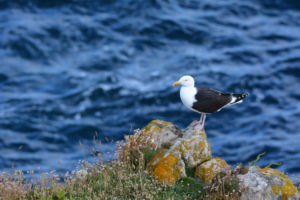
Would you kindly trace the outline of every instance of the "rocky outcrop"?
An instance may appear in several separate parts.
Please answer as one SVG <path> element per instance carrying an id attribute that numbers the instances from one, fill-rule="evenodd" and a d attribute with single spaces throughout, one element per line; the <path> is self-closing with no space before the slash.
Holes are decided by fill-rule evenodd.
<path id="1" fill-rule="evenodd" d="M 205 161 L 211 159 L 211 152 L 209 143 L 206 138 L 206 135 L 204 131 L 200 132 L 195 131 L 194 127 L 197 125 L 194 121 L 187 129 L 180 131 L 182 137 L 178 137 L 179 134 L 170 133 L 171 128 L 178 133 L 179 131 L 175 129 L 171 124 L 168 124 L 166 128 L 164 128 L 168 130 L 168 135 L 170 139 L 178 138 L 175 140 L 168 140 L 165 138 L 156 140 L 160 142 L 160 147 L 165 143 L 169 143 L 173 144 L 169 149 L 164 151 L 153 158 L 152 160 L 147 166 L 150 172 L 155 176 L 158 181 L 165 182 L 172 184 L 179 178 L 186 176 L 185 167 L 192 168 Z M 159 132 L 164 129 L 163 127 L 157 128 L 157 124 L 164 124 L 156 119 L 146 126 L 145 130 L 150 130 L 146 132 L 149 133 L 151 129 L 156 131 L 155 134 L 159 136 L 166 135 Z"/>
<path id="2" fill-rule="evenodd" d="M 181 134 L 181 130 L 176 127 L 173 123 L 160 120 L 152 120 L 147 126 L 140 130 L 139 129 L 135 130 L 133 135 L 125 136 L 125 142 L 122 144 L 120 144 L 120 148 L 117 151 L 117 155 L 119 160 L 129 165 L 134 165 L 136 168 L 142 158 L 143 150 L 147 149 L 152 150 L 161 149 L 162 145 L 166 145 L 170 146 Z"/>
<path id="3" fill-rule="evenodd" d="M 206 161 L 211 159 L 211 152 L 210 145 L 205 134 L 204 130 L 200 131 L 195 130 L 197 125 L 197 121 L 193 121 L 186 129 L 179 131 L 175 129 L 177 133 L 179 132 L 182 134 L 170 134 L 170 129 L 168 129 L 168 135 L 173 135 L 172 139 L 176 138 L 176 140 L 167 140 L 157 139 L 157 141 L 160 141 L 160 147 L 164 144 L 163 140 L 166 143 L 171 143 L 172 144 L 170 148 L 164 151 L 155 157 L 153 159 L 147 166 L 150 172 L 155 176 L 157 180 L 166 182 L 170 183 L 174 183 L 177 179 L 186 175 L 185 171 L 185 167 L 194 168 L 198 165 Z M 155 123 L 151 122 L 144 130 L 149 130 L 149 127 L 153 127 L 152 130 L 156 130 L 154 131 L 159 132 L 164 128 L 157 129 L 154 124 L 163 124 L 156 119 Z M 177 168 L 175 170 L 171 170 L 170 166 L 174 166 Z M 160 134 L 154 133 L 159 136 L 164 134 L 158 133 Z M 175 127 L 169 124 L 168 124 L 168 127 Z M 147 131 L 147 135 L 151 132 Z"/>
<path id="4" fill-rule="evenodd" d="M 164 121 L 162 120 L 153 120 L 145 127 L 143 129 L 144 132 L 140 139 L 148 141 L 156 146 L 156 148 L 161 148 L 162 144 L 170 144 L 174 143 L 177 138 L 182 135 L 181 130 L 176 127 L 173 123 Z"/>
<path id="5" fill-rule="evenodd" d="M 275 169 L 267 168 L 262 169 L 256 166 L 246 167 L 242 168 L 238 167 L 233 169 L 222 158 L 212 158 L 210 146 L 204 130 L 198 130 L 197 121 L 192 122 L 186 129 L 180 130 L 172 123 L 159 120 L 152 120 L 145 128 L 131 136 L 125 137 L 126 142 L 123 148 L 124 155 L 123 158 L 127 158 L 129 154 L 136 158 L 132 152 L 137 152 L 146 147 L 156 151 L 160 151 L 147 165 L 148 171 L 155 177 L 157 181 L 173 184 L 181 177 L 186 176 L 186 168 L 192 169 L 196 179 L 206 184 L 218 184 L 221 180 L 218 179 L 218 174 L 223 175 L 223 180 L 234 180 L 239 190 L 238 192 L 243 200 L 258 199 L 299 199 L 300 195 L 296 188 L 288 177 L 281 172 Z M 228 176 L 232 176 L 233 179 L 227 179 Z"/>
<path id="6" fill-rule="evenodd" d="M 203 182 L 206 183 L 210 183 L 217 174 L 223 171 L 229 170 L 230 168 L 230 167 L 225 160 L 220 158 L 216 157 L 202 164 L 197 166 L 195 172 L 195 176 Z"/>
<path id="7" fill-rule="evenodd" d="M 239 175 L 239 186 L 241 190 L 241 195 L 242 193 L 241 199 L 246 200 L 254 200 L 252 199 L 261 200 L 284 200 L 291 199 L 295 200 L 300 198 L 300 195 L 296 188 L 288 177 L 281 172 L 275 169 L 269 168 L 264 168 L 262 169 L 256 166 L 249 167 L 248 173 L 243 175 Z"/>
<path id="8" fill-rule="evenodd" d="M 204 130 L 203 130 L 199 132 L 195 130 L 195 128 L 198 124 L 197 123 L 199 122 L 195 121 L 192 123 L 184 130 L 182 132 L 183 137 L 182 138 L 178 138 L 175 143 L 170 149 L 170 151 L 179 151 L 187 167 L 191 168 L 195 167 L 201 163 L 203 162 L 211 159 L 211 149 L 205 133 Z"/>

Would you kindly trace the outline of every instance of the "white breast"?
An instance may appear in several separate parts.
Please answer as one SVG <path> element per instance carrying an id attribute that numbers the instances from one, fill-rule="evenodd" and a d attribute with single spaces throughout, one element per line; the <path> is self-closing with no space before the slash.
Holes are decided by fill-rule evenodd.
<path id="1" fill-rule="evenodd" d="M 180 97 L 183 104 L 188 108 L 194 110 L 192 109 L 193 103 L 196 101 L 195 96 L 196 92 L 197 94 L 197 89 L 194 87 L 181 87 L 180 92 Z"/>

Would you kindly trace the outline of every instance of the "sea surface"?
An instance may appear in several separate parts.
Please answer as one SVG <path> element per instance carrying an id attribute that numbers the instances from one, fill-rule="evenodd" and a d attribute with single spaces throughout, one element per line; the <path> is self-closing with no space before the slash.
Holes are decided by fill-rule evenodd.
<path id="1" fill-rule="evenodd" d="M 246 92 L 250 94 L 242 103 L 227 108 L 218 113 L 207 116 L 206 130 L 213 154 L 225 159 L 232 165 L 242 163 L 246 165 L 255 159 L 258 154 L 267 152 L 257 164 L 262 167 L 274 162 L 283 164 L 273 167 L 288 173 L 295 181 L 299 180 L 300 170 L 300 2 L 296 0 L 156 0 L 103 0 L 99 1 L 77 0 L 0 0 L 0 171 L 23 170 L 38 170 L 37 173 L 52 170 L 62 173 L 77 168 L 79 160 L 94 160 L 90 153 L 93 149 L 106 155 L 105 159 L 111 159 L 116 146 L 115 142 L 123 139 L 125 135 L 132 134 L 134 129 L 141 128 L 154 119 L 169 120 L 182 129 L 194 120 L 199 120 L 200 116 L 183 107 L 179 97 L 179 88 L 173 87 L 172 83 L 187 74 L 194 76 L 197 84 L 228 92 Z M 102 146 L 94 145 L 101 141 Z"/>

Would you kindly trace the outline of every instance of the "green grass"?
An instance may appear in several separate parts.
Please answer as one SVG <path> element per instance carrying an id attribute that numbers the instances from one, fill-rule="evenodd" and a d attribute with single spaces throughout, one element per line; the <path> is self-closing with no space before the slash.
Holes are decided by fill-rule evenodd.
<path id="1" fill-rule="evenodd" d="M 125 161 L 120 159 L 105 163 L 101 162 L 101 157 L 99 162 L 92 166 L 86 162 L 81 165 L 88 168 L 88 175 L 81 177 L 75 175 L 64 175 L 64 182 L 62 183 L 59 178 L 51 175 L 41 176 L 38 180 L 31 182 L 25 182 L 23 173 L 19 172 L 11 176 L 8 175 L 4 176 L 0 175 L 0 199 L 61 200 L 68 199 L 72 200 L 83 199 L 105 199 L 109 200 L 120 199 L 128 200 L 135 199 L 147 199 L 164 200 L 173 199 L 177 200 L 188 199 L 229 199 L 238 199 L 238 195 L 232 191 L 238 191 L 238 183 L 234 176 L 226 174 L 220 174 L 212 183 L 207 185 L 197 181 L 194 177 L 195 168 L 186 168 L 187 177 L 181 178 L 172 185 L 157 182 L 146 170 L 146 164 L 151 161 L 154 156 L 163 149 L 154 149 L 143 146 L 136 148 L 133 152 L 131 147 L 122 154 Z"/>
<path id="2" fill-rule="evenodd" d="M 105 187 L 104 181 L 107 181 L 107 178 L 99 174 L 94 175 L 90 176 L 82 183 L 82 181 L 78 186 L 82 186 L 84 184 L 90 187 L 85 189 L 80 189 L 76 186 L 74 186 L 75 191 L 70 194 L 70 188 L 63 186 L 57 191 L 53 190 L 51 195 L 45 196 L 41 195 L 31 192 L 27 195 L 27 199 L 39 199 L 52 200 L 75 199 L 91 199 L 94 197 L 106 199 L 114 199 L 114 198 L 127 200 L 134 199 L 155 199 L 159 200 L 174 199 L 182 200 L 180 199 L 204 199 L 206 192 L 204 188 L 204 184 L 199 183 L 194 179 L 190 177 L 181 178 L 173 185 L 166 185 L 158 183 L 150 176 L 146 177 L 141 177 L 137 178 L 136 176 L 130 175 L 131 176 L 130 180 L 121 180 L 122 186 L 120 185 L 119 181 L 114 178 L 115 180 L 111 179 Z M 96 194 L 100 191 L 103 191 L 103 195 Z"/>

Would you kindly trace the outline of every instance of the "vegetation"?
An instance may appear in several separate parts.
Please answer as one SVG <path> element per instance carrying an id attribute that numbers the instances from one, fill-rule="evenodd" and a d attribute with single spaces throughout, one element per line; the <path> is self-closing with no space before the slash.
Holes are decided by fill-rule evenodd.
<path id="1" fill-rule="evenodd" d="M 99 161 L 93 165 L 86 162 L 81 162 L 82 169 L 72 172 L 71 174 L 67 173 L 63 176 L 55 175 L 55 172 L 45 173 L 31 181 L 24 178 L 24 174 L 20 171 L 16 171 L 13 175 L 5 174 L 0 174 L 0 199 L 36 199 L 51 200 L 74 199 L 159 199 L 157 200 L 173 199 L 239 199 L 238 186 L 236 176 L 238 168 L 227 173 L 219 174 L 210 185 L 206 185 L 198 181 L 194 177 L 194 169 L 186 169 L 187 176 L 178 180 L 172 185 L 157 182 L 148 172 L 145 165 L 163 148 L 159 149 L 153 148 L 152 144 L 147 144 L 145 140 L 140 140 L 137 145 L 135 136 L 126 137 L 126 142 L 121 144 L 118 153 L 118 159 L 104 163 L 102 160 L 102 155 L 98 153 Z M 34 172 L 27 172 L 32 174 Z"/>

